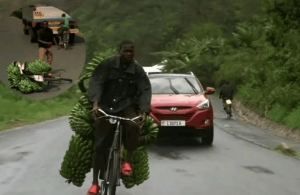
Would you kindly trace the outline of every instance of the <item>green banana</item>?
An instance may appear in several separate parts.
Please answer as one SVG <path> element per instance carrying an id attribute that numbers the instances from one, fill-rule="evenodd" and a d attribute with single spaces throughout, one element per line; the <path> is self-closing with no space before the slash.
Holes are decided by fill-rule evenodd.
<path id="1" fill-rule="evenodd" d="M 21 73 L 18 66 L 16 62 L 12 62 L 12 63 L 8 65 L 7 69 L 8 79 L 9 84 L 11 88 L 15 88 L 19 90 L 21 92 L 25 94 L 35 92 L 40 92 L 44 90 L 45 84 L 41 82 L 38 82 L 30 78 L 29 79 L 29 75 L 43 75 L 51 71 L 51 66 L 47 63 L 45 61 L 39 60 L 35 60 L 24 64 L 27 65 L 24 67 L 23 74 L 21 74 Z"/>

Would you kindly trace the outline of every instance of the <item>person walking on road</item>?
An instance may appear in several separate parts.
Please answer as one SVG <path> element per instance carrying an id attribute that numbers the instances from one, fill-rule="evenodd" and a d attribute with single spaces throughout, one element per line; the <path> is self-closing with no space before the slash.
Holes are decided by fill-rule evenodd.
<path id="1" fill-rule="evenodd" d="M 51 65 L 52 65 L 53 59 L 53 54 L 51 50 L 50 49 L 52 45 L 52 40 L 57 46 L 56 40 L 53 33 L 52 29 L 48 27 L 48 22 L 46 21 L 43 22 L 43 27 L 37 32 L 38 38 L 39 55 L 39 59 L 42 60 L 44 60 L 46 54 L 47 58 L 47 62 Z"/>

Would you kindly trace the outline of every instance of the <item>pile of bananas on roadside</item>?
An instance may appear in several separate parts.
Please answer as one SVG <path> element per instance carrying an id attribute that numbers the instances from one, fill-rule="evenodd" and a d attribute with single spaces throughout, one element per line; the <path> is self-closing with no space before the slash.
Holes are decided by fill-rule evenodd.
<path id="1" fill-rule="evenodd" d="M 36 60 L 34 61 L 23 63 L 19 63 L 21 65 L 24 67 L 22 74 L 18 66 L 18 63 L 18 62 L 12 62 L 12 63 L 8 65 L 7 69 L 8 77 L 9 84 L 11 88 L 14 88 L 25 94 L 31 93 L 34 92 L 39 92 L 43 91 L 44 87 L 45 86 L 43 82 L 38 82 L 34 80 L 29 77 L 31 75 L 43 75 L 51 71 L 51 66 L 47 63 L 44 61 L 40 60 Z"/>
<path id="2" fill-rule="evenodd" d="M 104 56 L 98 55 L 86 67 L 87 72 L 80 79 L 78 84 L 80 89 L 83 94 L 76 105 L 75 105 L 71 111 L 69 119 L 69 123 L 72 130 L 76 134 L 71 139 L 68 150 L 66 151 L 65 156 L 61 165 L 60 174 L 63 178 L 67 179 L 67 182 L 79 187 L 83 185 L 85 179 L 85 175 L 90 172 L 92 165 L 92 159 L 93 147 L 89 144 L 93 145 L 94 133 L 94 122 L 91 111 L 92 109 L 92 103 L 88 99 L 84 85 L 84 80 L 89 79 L 94 68 L 106 57 Z M 140 135 L 140 146 L 134 153 L 132 159 L 133 175 L 127 178 L 123 178 L 123 183 L 126 188 L 130 188 L 135 185 L 139 185 L 149 178 L 150 174 L 149 170 L 148 155 L 145 148 L 157 137 L 158 131 L 158 127 L 151 117 L 147 117 L 145 124 L 141 130 Z M 125 148 L 122 154 L 123 158 L 127 157 Z M 85 146 L 87 147 L 80 147 Z"/>

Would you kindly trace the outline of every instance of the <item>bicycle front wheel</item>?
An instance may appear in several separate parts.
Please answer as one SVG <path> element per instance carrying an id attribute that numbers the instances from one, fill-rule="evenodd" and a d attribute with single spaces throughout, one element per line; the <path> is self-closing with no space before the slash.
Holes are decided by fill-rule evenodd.
<path id="1" fill-rule="evenodd" d="M 110 163 L 109 178 L 108 195 L 116 195 L 117 182 L 118 178 L 118 174 L 120 170 L 120 152 L 118 150 L 114 150 L 112 156 L 114 158 L 112 158 Z"/>

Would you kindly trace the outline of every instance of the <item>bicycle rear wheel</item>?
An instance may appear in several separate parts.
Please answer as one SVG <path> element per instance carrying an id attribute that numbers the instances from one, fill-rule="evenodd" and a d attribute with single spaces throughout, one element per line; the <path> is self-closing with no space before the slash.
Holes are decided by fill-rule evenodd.
<path id="1" fill-rule="evenodd" d="M 120 154 L 119 150 L 114 150 L 112 156 L 112 158 L 110 164 L 109 176 L 108 180 L 109 182 L 108 191 L 108 195 L 116 195 L 116 191 L 117 185 L 118 175 L 120 171 Z"/>
<path id="2" fill-rule="evenodd" d="M 231 105 L 227 105 L 227 114 L 230 119 L 232 115 L 232 110 Z"/>
<path id="3" fill-rule="evenodd" d="M 115 195 L 116 193 L 117 182 L 118 178 L 118 174 L 120 171 L 120 154 L 118 150 L 114 150 L 112 153 L 112 155 L 111 159 L 109 163 L 108 176 L 108 178 L 105 178 L 103 182 L 102 180 L 101 186 L 101 189 L 99 195 Z"/>

